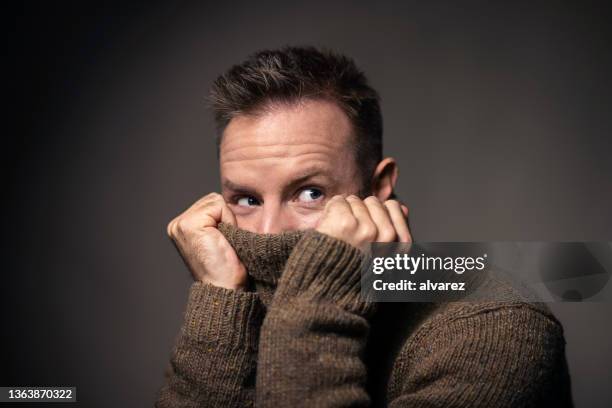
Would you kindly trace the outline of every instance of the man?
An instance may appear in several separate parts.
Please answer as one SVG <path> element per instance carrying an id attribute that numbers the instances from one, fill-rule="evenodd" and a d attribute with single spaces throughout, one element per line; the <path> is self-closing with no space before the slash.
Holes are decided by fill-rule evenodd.
<path id="1" fill-rule="evenodd" d="M 382 118 L 377 94 L 350 58 L 312 48 L 289 47 L 279 50 L 261 51 L 217 79 L 211 93 L 218 130 L 222 194 L 208 194 L 168 224 L 168 232 L 194 277 L 184 323 L 171 359 L 167 381 L 158 396 L 157 407 L 233 406 L 292 407 L 380 406 L 401 407 L 466 406 L 570 406 L 571 402 L 561 325 L 544 307 L 523 302 L 517 297 L 504 302 L 376 305 L 361 298 L 359 288 L 364 245 L 373 242 L 411 242 L 406 207 L 392 198 L 399 171 L 395 159 L 382 157 Z"/>

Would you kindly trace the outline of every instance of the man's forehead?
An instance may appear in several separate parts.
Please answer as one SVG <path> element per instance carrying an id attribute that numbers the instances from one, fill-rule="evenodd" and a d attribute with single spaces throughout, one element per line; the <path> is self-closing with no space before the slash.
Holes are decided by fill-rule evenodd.
<path id="1" fill-rule="evenodd" d="M 296 149 L 288 153 L 277 150 L 273 155 L 272 148 L 262 150 L 257 153 L 245 151 L 244 154 L 240 151 L 230 154 L 221 157 L 221 178 L 227 178 L 244 180 L 260 179 L 263 174 L 267 178 L 289 178 L 293 179 L 328 175 L 333 176 L 343 169 L 351 168 L 352 164 L 341 165 L 337 164 L 351 159 L 348 153 L 345 158 L 342 152 L 337 149 L 324 149 L 307 145 L 299 145 Z"/>
<path id="2" fill-rule="evenodd" d="M 327 150 L 349 148 L 352 141 L 352 128 L 349 120 L 342 110 L 333 103 L 325 101 L 311 101 L 297 104 L 277 106 L 255 115 L 247 114 L 239 115 L 230 121 L 224 132 L 220 149 L 221 156 L 231 160 L 241 157 L 268 153 L 272 155 L 287 155 L 308 150 L 319 151 L 323 153 Z"/>

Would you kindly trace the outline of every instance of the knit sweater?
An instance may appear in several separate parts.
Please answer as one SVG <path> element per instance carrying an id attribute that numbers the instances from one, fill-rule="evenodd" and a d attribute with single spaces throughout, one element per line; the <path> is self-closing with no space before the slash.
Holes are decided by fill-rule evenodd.
<path id="1" fill-rule="evenodd" d="M 513 407 L 572 406 L 562 326 L 544 305 L 523 302 L 519 297 L 507 296 L 503 302 L 397 303 L 372 304 L 360 297 L 360 273 L 366 255 L 344 242 L 312 230 L 271 235 L 254 234 L 222 223 L 218 227 L 235 249 L 254 283 L 252 290 L 230 290 L 198 282 L 191 287 L 183 325 L 172 354 L 164 385 L 158 395 L 156 407 L 349 407 Z"/>

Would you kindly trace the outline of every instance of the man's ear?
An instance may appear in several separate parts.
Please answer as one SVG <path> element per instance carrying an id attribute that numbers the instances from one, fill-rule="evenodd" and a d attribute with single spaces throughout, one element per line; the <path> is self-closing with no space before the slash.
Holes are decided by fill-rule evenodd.
<path id="1" fill-rule="evenodd" d="M 372 177 L 372 194 L 374 195 L 382 202 L 392 198 L 394 189 L 399 173 L 398 166 L 394 158 L 387 157 L 380 162 L 377 166 Z"/>

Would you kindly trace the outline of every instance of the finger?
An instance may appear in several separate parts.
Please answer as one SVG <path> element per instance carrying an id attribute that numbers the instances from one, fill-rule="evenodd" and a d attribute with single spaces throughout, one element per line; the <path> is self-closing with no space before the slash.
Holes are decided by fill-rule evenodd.
<path id="1" fill-rule="evenodd" d="M 219 200 L 224 200 L 221 194 L 214 192 L 212 192 L 200 198 L 184 211 L 184 213 L 187 213 L 194 210 L 206 205 L 208 205 Z"/>
<path id="2" fill-rule="evenodd" d="M 234 215 L 229 208 L 221 194 L 214 192 L 206 195 L 200 198 L 181 214 L 169 222 L 167 226 L 167 235 L 172 238 L 177 235 L 180 223 L 184 225 L 196 224 L 205 227 L 216 226 L 219 221 L 231 224 L 236 226 L 236 220 Z"/>
<path id="3" fill-rule="evenodd" d="M 216 227 L 218 223 L 222 221 L 224 214 L 223 208 L 224 204 L 220 202 L 216 202 L 212 201 L 205 204 L 193 210 L 189 213 L 188 217 L 198 224 L 198 227 L 202 228 L 209 227 Z M 225 218 L 229 218 L 227 214 L 225 214 Z"/>
<path id="4" fill-rule="evenodd" d="M 223 200 L 214 199 L 199 203 L 201 204 L 197 207 L 193 206 L 191 209 L 182 214 L 176 219 L 175 223 L 181 230 L 194 229 L 202 229 L 212 227 L 216 228 L 219 222 L 225 221 L 229 223 L 235 222 L 234 217 L 229 208 L 225 209 L 227 206 Z"/>
<path id="5" fill-rule="evenodd" d="M 166 230 L 167 235 L 171 238 L 174 236 L 175 232 L 175 228 L 176 218 L 173 218 L 168 224 Z"/>
<path id="6" fill-rule="evenodd" d="M 404 214 L 398 201 L 394 200 L 388 200 L 384 202 L 384 206 L 388 209 L 391 220 L 398 236 L 400 242 L 412 242 L 412 238 Z"/>
<path id="7" fill-rule="evenodd" d="M 342 215 L 343 214 L 352 214 L 352 210 L 349 204 L 342 195 L 335 195 L 327 202 L 323 212 L 330 214 Z"/>
<path id="8" fill-rule="evenodd" d="M 376 225 L 372 219 L 370 213 L 368 209 L 362 200 L 353 195 L 346 197 L 346 200 L 350 205 L 353 213 L 358 222 L 359 226 L 358 230 L 362 236 L 362 238 L 366 240 L 371 241 L 375 240 L 377 235 L 377 229 Z"/>
<path id="9" fill-rule="evenodd" d="M 384 207 L 378 198 L 374 196 L 370 196 L 365 199 L 364 202 L 369 212 L 371 218 L 377 228 L 377 233 L 376 242 L 391 242 L 396 241 L 397 235 L 388 211 L 386 207 Z"/>
<path id="10" fill-rule="evenodd" d="M 229 205 L 228 207 L 224 201 L 221 212 L 221 222 L 229 224 L 235 226 L 237 225 L 236 217 L 235 216 L 229 207 Z"/>
<path id="11" fill-rule="evenodd" d="M 357 197 L 353 195 L 349 195 L 346 199 L 346 201 L 349 205 L 354 215 L 360 223 L 369 223 L 373 224 L 370 214 L 368 209 L 362 200 Z"/>
<path id="12" fill-rule="evenodd" d="M 215 193 L 211 193 L 201 200 L 198 207 L 191 211 L 195 212 L 205 212 L 208 216 L 214 220 L 215 227 L 217 223 L 221 222 L 233 225 L 237 225 L 236 217 L 235 216 L 221 194 Z"/>
<path id="13" fill-rule="evenodd" d="M 350 206 L 343 196 L 339 195 L 335 195 L 327 201 L 322 215 L 317 222 L 316 230 L 335 236 L 343 233 L 339 231 L 352 231 L 359 225 L 353 214 Z"/>

